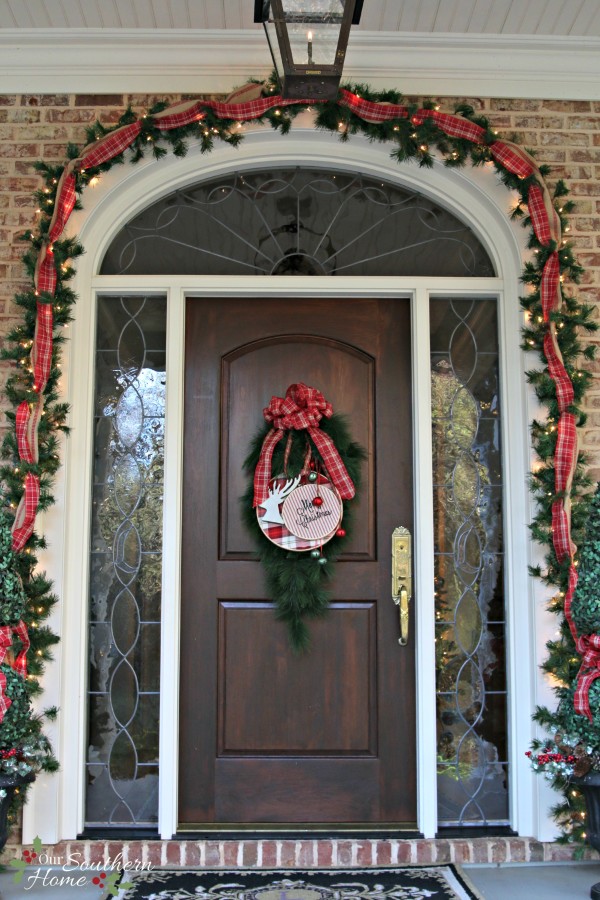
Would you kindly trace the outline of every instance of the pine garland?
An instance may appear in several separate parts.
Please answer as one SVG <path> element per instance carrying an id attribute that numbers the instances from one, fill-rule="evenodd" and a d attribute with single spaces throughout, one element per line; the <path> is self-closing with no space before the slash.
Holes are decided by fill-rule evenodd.
<path id="1" fill-rule="evenodd" d="M 343 527 L 346 533 L 344 537 L 334 536 L 326 545 L 326 562 L 321 564 L 306 552 L 288 552 L 272 543 L 265 537 L 259 525 L 253 503 L 254 490 L 253 479 L 263 442 L 271 427 L 267 425 L 253 438 L 244 466 L 249 477 L 247 490 L 241 500 L 243 519 L 257 545 L 257 555 L 265 573 L 268 594 L 276 604 L 276 616 L 287 624 L 291 646 L 298 652 L 308 650 L 310 638 L 305 619 L 320 617 L 328 613 L 329 593 L 326 586 L 333 576 L 334 566 L 343 544 L 352 533 L 353 501 L 344 501 Z M 345 417 L 337 413 L 327 419 L 321 419 L 320 429 L 332 439 L 359 494 L 361 480 L 361 463 L 367 457 L 364 449 L 351 439 Z M 310 445 L 313 459 L 323 468 L 323 461 L 308 433 L 301 430 L 294 433 L 287 468 L 288 477 L 296 477 L 303 468 L 307 440 Z M 284 472 L 285 439 L 275 447 L 272 463 L 272 473 Z"/>
<path id="2" fill-rule="evenodd" d="M 575 298 L 566 284 L 577 284 L 582 273 L 569 241 L 542 246 L 526 213 L 529 190 L 536 184 L 534 176 L 522 178 L 504 168 L 489 149 L 499 139 L 489 120 L 464 103 L 455 107 L 455 114 L 483 129 L 479 142 L 447 135 L 431 118 L 413 119 L 418 107 L 395 90 L 373 91 L 365 84 L 345 85 L 345 89 L 371 102 L 405 103 L 408 115 L 377 124 L 366 122 L 337 100 L 312 106 L 316 111 L 316 127 L 347 140 L 355 134 L 392 145 L 391 156 L 399 162 L 416 161 L 419 166 L 432 167 L 435 153 L 449 168 L 492 164 L 503 183 L 519 197 L 511 215 L 529 231 L 530 260 L 525 264 L 522 279 L 528 291 L 520 300 L 528 320 L 523 332 L 523 348 L 539 354 L 540 366 L 526 374 L 547 413 L 542 421 L 535 420 L 531 426 L 532 442 L 540 462 L 531 477 L 531 488 L 538 507 L 531 529 L 533 538 L 547 549 L 545 565 L 530 570 L 556 591 L 549 608 L 558 615 L 560 636 L 550 643 L 544 669 L 562 684 L 570 684 L 580 665 L 563 611 L 568 565 L 559 563 L 552 546 L 551 509 L 554 499 L 554 458 L 558 409 L 555 387 L 549 375 L 543 345 L 547 329 L 542 316 L 540 289 L 543 267 L 551 252 L 559 250 L 562 307 L 550 315 L 557 331 L 559 348 L 576 391 L 572 410 L 581 426 L 586 423 L 581 404 L 592 377 L 584 362 L 594 359 L 595 346 L 584 346 L 579 335 L 596 331 L 592 308 Z M 129 107 L 112 129 L 96 121 L 87 131 L 88 144 L 124 125 L 140 122 L 140 133 L 126 151 L 98 166 L 76 172 L 76 195 L 116 164 L 141 161 L 149 152 L 158 160 L 170 152 L 184 157 L 191 139 L 199 145 L 202 153 L 210 152 L 218 140 L 235 147 L 243 140 L 238 119 L 221 119 L 207 106 L 200 121 L 165 131 L 159 129 L 153 117 L 167 106 L 159 102 L 139 119 Z M 23 400 L 36 401 L 28 352 L 34 335 L 37 300 L 52 302 L 56 329 L 68 325 L 75 297 L 68 283 L 74 273 L 72 261 L 84 251 L 75 239 L 60 239 L 53 244 L 58 278 L 55 297 L 36 297 L 34 287 L 14 297 L 23 314 L 23 321 L 7 335 L 2 358 L 14 361 L 14 371 L 5 388 L 6 397 L 15 407 Z M 15 510 L 23 493 L 23 475 L 30 471 L 41 476 L 40 510 L 52 504 L 52 483 L 59 464 L 57 432 L 66 432 L 67 405 L 59 401 L 58 388 L 62 335 L 55 336 L 51 375 L 45 393 L 45 413 L 40 428 L 40 457 L 38 465 L 22 463 L 12 429 L 2 443 L 5 462 L 0 471 L 4 484 L 5 507 Z M 32 676 L 39 676 L 57 638 L 49 629 L 40 626 L 56 601 L 45 575 L 36 574 L 36 550 L 45 546 L 44 538 L 34 532 L 16 563 L 27 598 L 26 620 L 32 640 L 29 668 Z M 23 260 L 32 282 L 36 260 L 49 227 L 63 166 L 50 166 L 41 160 L 36 166 L 44 185 L 36 194 L 39 206 L 37 227 L 22 237 L 29 245 Z M 570 496 L 572 503 L 572 537 L 579 544 L 585 522 L 590 483 L 585 472 L 586 457 L 580 453 Z M 285 135 L 304 105 L 271 108 L 258 119 Z M 564 181 L 556 181 L 553 200 L 564 235 L 568 232 L 568 217 L 573 209 Z M 536 711 L 535 720 L 548 728 L 558 724 L 557 713 L 545 709 Z M 69 161 L 80 156 L 82 149 L 71 143 L 66 150 Z M 563 839 L 580 841 L 582 832 L 573 825 Z M 273 94 L 279 89 L 273 75 L 262 91 Z M 579 810 L 556 813 L 575 823 Z M 39 691 L 35 677 L 27 684 L 32 696 Z M 420 109 L 438 110 L 434 101 L 424 101 Z M 547 166 L 538 167 L 544 179 L 551 173 Z M 315 608 L 324 605 L 315 589 Z M 14 412 L 7 416 L 14 426 Z M 74 208 L 82 208 L 79 198 Z M 565 792 L 565 803 L 572 801 Z"/>

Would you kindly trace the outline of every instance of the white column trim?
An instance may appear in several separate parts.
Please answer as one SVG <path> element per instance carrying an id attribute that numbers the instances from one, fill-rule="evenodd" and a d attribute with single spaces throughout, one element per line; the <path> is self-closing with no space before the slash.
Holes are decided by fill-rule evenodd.
<path id="1" fill-rule="evenodd" d="M 183 432 L 184 343 L 185 329 L 185 296 L 181 287 L 172 286 L 167 295 L 167 321 L 165 446 L 163 530 L 163 571 L 162 580 L 159 757 L 159 833 L 163 839 L 170 839 L 178 828 L 179 699 L 181 578 L 180 567 L 182 540 L 182 527 L 181 516 L 183 485 L 183 457 L 181 436 Z M 169 760 L 168 765 L 160 765 L 163 760 Z"/>
<path id="2" fill-rule="evenodd" d="M 414 410 L 414 502 L 415 510 L 413 610 L 416 629 L 417 747 L 417 796 L 419 828 L 425 838 L 434 838 L 437 830 L 437 745 L 435 660 L 435 608 L 434 585 L 434 504 L 432 476 L 431 381 L 429 292 L 427 285 L 420 285 L 414 293 L 412 308 L 412 358 Z"/>

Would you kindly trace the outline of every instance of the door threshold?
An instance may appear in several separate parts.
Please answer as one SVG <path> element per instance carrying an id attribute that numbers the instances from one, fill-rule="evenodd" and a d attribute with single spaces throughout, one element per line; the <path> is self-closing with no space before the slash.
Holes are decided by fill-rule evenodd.
<path id="1" fill-rule="evenodd" d="M 235 840 L 255 837 L 259 839 L 284 839 L 288 837 L 294 839 L 307 835 L 323 838 L 348 837 L 365 839 L 374 838 L 419 839 L 423 837 L 415 823 L 379 823 L 375 825 L 370 823 L 287 823 L 283 824 L 265 823 L 194 823 L 179 826 L 173 839 L 179 840 L 200 839 L 208 834 L 213 839 Z"/>

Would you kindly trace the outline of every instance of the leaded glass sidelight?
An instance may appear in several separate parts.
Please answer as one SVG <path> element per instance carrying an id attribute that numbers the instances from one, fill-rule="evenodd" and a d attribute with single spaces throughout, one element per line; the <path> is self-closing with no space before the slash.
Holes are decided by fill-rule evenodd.
<path id="1" fill-rule="evenodd" d="M 440 825 L 476 826 L 508 823 L 507 714 L 503 580 L 502 483 L 497 318 L 495 299 L 457 298 L 430 300 L 436 615 L 438 810 Z"/>
<path id="2" fill-rule="evenodd" d="M 90 572 L 89 718 L 86 787 L 86 826 L 151 826 L 157 823 L 158 797 L 158 746 L 163 478 L 165 392 L 166 301 L 165 297 L 136 295 L 98 297 L 96 365 L 92 533 Z"/>

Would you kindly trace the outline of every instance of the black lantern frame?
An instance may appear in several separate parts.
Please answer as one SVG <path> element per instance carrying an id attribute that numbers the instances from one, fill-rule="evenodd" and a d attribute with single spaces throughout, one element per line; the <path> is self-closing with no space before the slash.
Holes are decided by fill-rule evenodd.
<path id="1" fill-rule="evenodd" d="M 308 0 L 304 3 L 298 2 L 299 10 L 293 13 L 284 11 L 282 0 L 255 0 L 254 22 L 262 22 L 284 98 L 318 100 L 330 100 L 336 98 L 345 60 L 351 25 L 359 24 L 364 0 L 340 0 L 339 31 L 334 57 L 331 63 L 315 63 L 312 58 L 312 31 L 307 32 L 306 64 L 294 59 L 288 25 L 299 24 L 314 28 L 317 41 L 319 37 L 318 29 L 330 23 L 328 16 L 314 9 L 315 4 Z M 273 43 L 276 36 L 277 49 Z"/>

